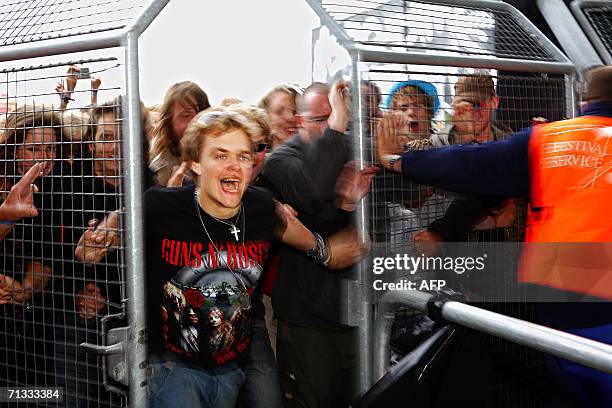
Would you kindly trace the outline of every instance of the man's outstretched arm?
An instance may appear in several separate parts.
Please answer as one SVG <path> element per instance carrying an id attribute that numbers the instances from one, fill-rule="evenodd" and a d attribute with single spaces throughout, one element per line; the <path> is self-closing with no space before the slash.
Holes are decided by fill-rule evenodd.
<path id="1" fill-rule="evenodd" d="M 529 170 L 528 147 L 531 130 L 527 129 L 516 133 L 507 139 L 499 142 L 491 142 L 481 145 L 472 145 L 454 146 L 425 150 L 403 152 L 394 134 L 380 134 L 377 141 L 377 153 L 379 161 L 388 169 L 401 173 L 408 179 L 421 184 L 435 186 L 449 191 L 486 196 L 529 197 Z"/>

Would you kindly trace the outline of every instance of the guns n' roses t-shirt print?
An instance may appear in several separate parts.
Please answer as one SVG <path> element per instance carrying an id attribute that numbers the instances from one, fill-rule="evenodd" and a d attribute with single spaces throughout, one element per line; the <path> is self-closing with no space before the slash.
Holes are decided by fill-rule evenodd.
<path id="1" fill-rule="evenodd" d="M 238 241 L 225 224 L 207 214 L 201 208 L 198 216 L 194 202 L 194 186 L 178 189 L 153 188 L 145 194 L 147 237 L 147 262 L 150 312 L 154 317 L 151 323 L 152 339 L 161 338 L 160 345 L 165 349 L 206 364 L 223 364 L 234 359 L 245 349 L 249 342 L 248 333 L 250 317 L 250 297 L 263 271 L 262 267 L 268 256 L 274 231 L 279 222 L 271 196 L 262 189 L 248 188 L 243 198 L 242 220 L 237 220 Z"/>

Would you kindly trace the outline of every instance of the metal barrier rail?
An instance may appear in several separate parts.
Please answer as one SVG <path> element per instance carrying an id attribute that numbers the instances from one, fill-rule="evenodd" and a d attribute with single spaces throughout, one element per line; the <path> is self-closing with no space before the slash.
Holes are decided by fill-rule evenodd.
<path id="1" fill-rule="evenodd" d="M 448 301 L 442 306 L 441 315 L 447 321 L 507 340 L 565 359 L 612 374 L 612 346 L 518 319 L 485 310 L 456 301 Z M 390 333 L 395 313 L 399 307 L 408 307 L 424 312 L 428 310 L 428 302 L 434 295 L 417 291 L 389 291 L 379 301 L 379 312 L 375 324 L 375 337 L 373 362 L 374 378 L 377 382 L 387 370 L 390 359 Z"/>
<path id="2" fill-rule="evenodd" d="M 605 30 L 610 28 L 610 22 L 605 26 L 606 19 L 605 15 L 610 13 L 612 9 L 612 1 L 596 1 L 576 0 L 571 3 L 571 9 L 578 22 L 603 60 L 605 64 L 612 64 L 612 49 L 608 34 L 607 39 Z M 602 13 L 603 19 L 599 21 L 604 22 L 604 26 L 595 26 L 591 13 Z"/>
<path id="3" fill-rule="evenodd" d="M 423 18 L 441 19 L 426 9 L 434 6 L 445 7 L 445 13 L 452 14 L 452 7 L 482 11 L 501 16 L 511 24 L 506 29 L 517 35 L 520 30 L 522 40 L 512 46 L 518 50 L 525 46 L 537 49 L 538 53 L 525 58 L 514 52 L 502 53 L 497 51 L 486 53 L 469 53 L 455 47 L 439 48 L 439 44 L 433 42 L 427 45 L 427 49 L 418 49 L 409 44 L 404 35 L 398 32 L 392 33 L 399 37 L 393 41 L 383 41 L 372 43 L 356 36 L 357 30 L 348 26 L 346 21 L 341 18 L 346 12 L 338 9 L 344 6 L 336 2 L 306 0 L 321 21 L 337 39 L 340 45 L 350 52 L 359 54 L 360 61 L 386 63 L 446 65 L 460 67 L 483 68 L 522 72 L 542 72 L 568 74 L 575 72 L 575 66 L 553 43 L 540 33 L 536 26 L 510 4 L 501 1 L 481 0 L 431 0 L 409 2 L 423 4 Z M 412 24 L 413 15 L 404 19 L 404 10 L 398 8 L 393 11 L 382 9 L 384 18 L 394 18 L 402 25 Z M 373 5 L 384 6 L 382 0 L 368 1 L 355 0 L 352 4 L 358 5 L 370 12 L 376 11 Z M 442 38 L 441 35 L 456 36 L 458 30 L 444 30 L 435 38 Z M 455 27 L 462 27 L 466 25 L 466 21 L 458 20 Z M 486 49 L 494 47 L 484 41 L 481 45 Z M 364 32 L 375 32 L 371 29 L 364 29 Z"/>
<path id="4" fill-rule="evenodd" d="M 584 72 L 591 68 L 602 65 L 602 60 L 592 46 L 589 40 L 572 15 L 568 8 L 562 0 L 538 0 L 537 5 L 539 9 L 563 49 L 576 66 L 579 74 Z"/>

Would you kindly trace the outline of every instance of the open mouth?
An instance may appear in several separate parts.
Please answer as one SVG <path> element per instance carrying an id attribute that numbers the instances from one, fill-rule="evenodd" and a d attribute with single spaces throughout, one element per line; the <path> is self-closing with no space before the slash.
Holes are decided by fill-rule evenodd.
<path id="1" fill-rule="evenodd" d="M 408 125 L 411 133 L 417 133 L 419 130 L 419 125 L 417 121 L 410 121 Z"/>
<path id="2" fill-rule="evenodd" d="M 237 193 L 239 188 L 240 180 L 237 178 L 224 178 L 222 179 L 221 180 L 221 184 L 222 190 L 226 193 Z"/>

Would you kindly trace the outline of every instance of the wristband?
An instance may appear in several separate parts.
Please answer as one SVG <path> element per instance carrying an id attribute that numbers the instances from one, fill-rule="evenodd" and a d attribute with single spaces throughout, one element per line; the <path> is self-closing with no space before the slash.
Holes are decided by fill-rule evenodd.
<path id="1" fill-rule="evenodd" d="M 311 232 L 314 237 L 316 241 L 315 247 L 308 251 L 307 250 L 307 255 L 316 261 L 326 266 L 329 264 L 330 258 L 328 251 L 327 243 L 326 242 L 321 235 L 315 232 Z"/>
<path id="2" fill-rule="evenodd" d="M 327 267 L 331 261 L 332 255 L 332 251 L 328 240 L 324 239 L 325 251 L 325 258 L 322 263 L 323 265 Z"/>
<path id="3" fill-rule="evenodd" d="M 17 223 L 15 221 L 5 220 L 0 220 L 0 225 L 6 225 L 13 226 Z"/>

